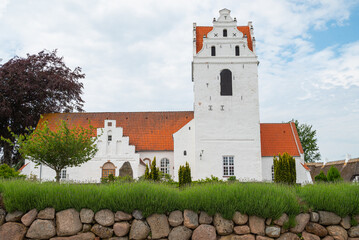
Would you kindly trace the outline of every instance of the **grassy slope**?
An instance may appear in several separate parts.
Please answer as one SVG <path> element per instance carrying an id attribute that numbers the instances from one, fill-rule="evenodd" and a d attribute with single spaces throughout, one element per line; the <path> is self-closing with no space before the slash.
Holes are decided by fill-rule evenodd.
<path id="1" fill-rule="evenodd" d="M 34 208 L 39 210 L 49 207 L 53 207 L 57 210 L 72 208 L 79 210 L 83 208 L 89 208 L 95 211 L 106 208 L 115 211 L 121 210 L 129 213 L 136 209 L 142 210 L 145 216 L 155 213 L 166 213 L 177 209 L 181 210 L 188 209 L 205 211 L 212 215 L 217 211 L 229 219 L 235 211 L 265 217 L 277 218 L 284 212 L 290 215 L 296 215 L 302 210 L 297 198 L 302 198 L 310 208 L 317 210 L 325 210 L 332 211 L 342 216 L 359 214 L 359 185 L 342 184 L 310 185 L 303 187 L 290 187 L 276 184 L 264 183 L 236 183 L 228 184 L 224 183 L 196 185 L 182 190 L 163 184 L 157 184 L 145 182 L 114 184 L 68 184 L 42 183 L 23 181 L 0 181 L 0 189 L 2 193 L 7 211 L 20 210 L 24 212 Z"/>

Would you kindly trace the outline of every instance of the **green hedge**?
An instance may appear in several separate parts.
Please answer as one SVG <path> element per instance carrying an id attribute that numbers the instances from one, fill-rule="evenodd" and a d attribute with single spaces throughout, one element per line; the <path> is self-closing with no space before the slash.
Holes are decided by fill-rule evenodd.
<path id="1" fill-rule="evenodd" d="M 68 184 L 42 183 L 16 180 L 14 181 L 0 181 L 0 188 L 7 211 L 19 210 L 25 212 L 34 208 L 39 210 L 49 207 L 54 207 L 57 211 L 72 208 L 79 210 L 83 208 L 89 208 L 95 211 L 102 209 L 119 210 L 131 213 L 135 209 L 141 210 L 145 216 L 155 213 L 165 213 L 175 210 L 191 209 L 195 211 L 205 211 L 212 215 L 217 211 L 227 218 L 231 218 L 235 211 L 268 218 L 277 218 L 283 213 L 294 215 L 309 208 L 316 210 L 326 210 L 334 212 L 341 216 L 358 214 L 359 202 L 359 186 L 355 184 L 325 184 L 307 185 L 303 187 L 266 183 L 223 183 L 201 184 L 179 189 L 165 184 L 145 182 L 102 184 Z"/>

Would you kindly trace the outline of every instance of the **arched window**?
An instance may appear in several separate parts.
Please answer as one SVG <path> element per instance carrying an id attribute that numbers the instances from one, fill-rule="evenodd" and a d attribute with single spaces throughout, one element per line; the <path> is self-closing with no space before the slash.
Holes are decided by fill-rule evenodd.
<path id="1" fill-rule="evenodd" d="M 108 141 L 112 141 L 112 131 L 108 131 L 107 135 L 108 139 Z"/>
<path id="2" fill-rule="evenodd" d="M 225 69 L 220 72 L 220 77 L 221 93 L 220 91 L 221 96 L 232 96 L 232 73 L 230 70 L 226 69 Z"/>
<path id="3" fill-rule="evenodd" d="M 105 178 L 108 177 L 111 173 L 114 177 L 115 175 L 115 168 L 116 168 L 114 164 L 110 162 L 106 162 L 102 167 L 102 178 Z"/>
<path id="4" fill-rule="evenodd" d="M 235 49 L 235 56 L 240 56 L 240 51 L 239 46 L 236 46 Z"/>
<path id="5" fill-rule="evenodd" d="M 160 170 L 162 173 L 169 174 L 169 159 L 165 158 L 162 158 L 160 162 Z"/>
<path id="6" fill-rule="evenodd" d="M 216 51 L 215 46 L 212 46 L 211 49 L 211 56 L 216 56 Z"/>
<path id="7" fill-rule="evenodd" d="M 223 32 L 223 37 L 227 37 L 227 29 L 224 29 Z"/>

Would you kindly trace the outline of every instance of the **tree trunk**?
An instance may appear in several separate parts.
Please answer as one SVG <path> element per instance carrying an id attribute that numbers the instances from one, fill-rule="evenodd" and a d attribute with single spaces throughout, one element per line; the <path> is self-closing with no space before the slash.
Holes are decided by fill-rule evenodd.
<path id="1" fill-rule="evenodd" d="M 56 182 L 59 183 L 60 181 L 60 176 L 61 170 L 56 170 Z"/>
<path id="2" fill-rule="evenodd" d="M 5 142 L 4 141 L 3 150 L 3 163 L 6 163 L 7 165 L 12 166 L 12 148 L 13 148 L 9 143 Z"/>

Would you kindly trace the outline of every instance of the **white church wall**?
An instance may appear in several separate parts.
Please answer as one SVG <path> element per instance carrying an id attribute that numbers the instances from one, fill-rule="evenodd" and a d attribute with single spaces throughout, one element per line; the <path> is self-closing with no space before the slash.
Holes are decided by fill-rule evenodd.
<path id="1" fill-rule="evenodd" d="M 174 167 L 174 180 L 178 182 L 178 171 L 180 166 L 184 166 L 187 161 L 189 165 L 191 169 L 191 170 L 195 168 L 195 160 L 194 162 L 195 156 L 195 126 L 194 119 L 188 123 L 180 129 L 180 130 L 173 134 L 174 144 L 174 160 L 175 158 Z"/>
<path id="2" fill-rule="evenodd" d="M 169 161 L 169 168 L 168 166 L 169 173 L 172 177 L 174 173 L 173 167 L 174 169 L 174 155 L 173 151 L 142 151 L 137 153 L 139 154 L 141 159 L 147 164 L 148 161 L 145 160 L 148 159 L 152 162 L 155 156 L 156 158 L 156 166 L 160 168 L 161 170 L 161 160 L 167 158 Z M 144 169 L 141 167 L 143 170 L 139 176 L 143 175 L 145 172 L 145 166 Z"/>

